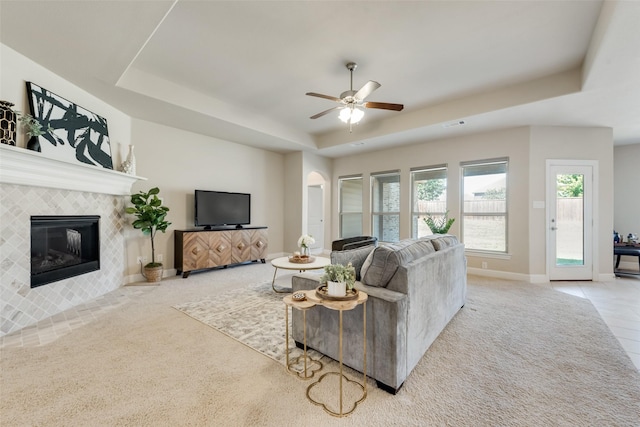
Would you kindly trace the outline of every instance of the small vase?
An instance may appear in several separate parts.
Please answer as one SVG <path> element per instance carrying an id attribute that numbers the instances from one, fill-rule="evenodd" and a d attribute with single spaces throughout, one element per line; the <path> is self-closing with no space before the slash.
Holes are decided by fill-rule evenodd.
<path id="1" fill-rule="evenodd" d="M 126 159 L 122 164 L 122 171 L 128 174 L 132 175 L 136 175 L 136 160 L 134 152 L 134 146 L 130 144 L 128 155 Z"/>
<path id="2" fill-rule="evenodd" d="M 32 136 L 28 141 L 26 147 L 27 149 L 39 152 L 41 152 L 41 147 L 39 141 L 39 137 L 37 136 Z"/>
<path id="3" fill-rule="evenodd" d="M 341 296 L 346 296 L 346 282 L 339 282 L 327 281 L 327 291 L 328 295 L 332 296 L 343 297 Z"/>
<path id="4" fill-rule="evenodd" d="M 304 246 L 302 247 L 301 248 L 301 256 L 305 257 L 309 257 L 310 255 L 310 251 L 309 247 Z"/>

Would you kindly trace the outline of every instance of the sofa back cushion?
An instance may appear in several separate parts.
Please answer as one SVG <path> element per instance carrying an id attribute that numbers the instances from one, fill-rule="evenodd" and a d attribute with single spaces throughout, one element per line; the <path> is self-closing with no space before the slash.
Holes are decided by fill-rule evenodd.
<path id="1" fill-rule="evenodd" d="M 436 251 L 430 239 L 408 239 L 396 243 L 381 245 L 374 249 L 368 256 L 361 269 L 361 282 L 366 285 L 380 287 L 385 287 L 394 275 L 399 266 L 407 264 L 414 260 Z"/>
<path id="2" fill-rule="evenodd" d="M 437 252 L 451 246 L 458 244 L 458 240 L 456 236 L 450 235 L 439 235 L 432 239 L 432 243 Z"/>
<path id="3" fill-rule="evenodd" d="M 346 266 L 350 261 L 355 270 L 356 276 L 356 280 L 361 280 L 361 268 L 367 257 L 375 247 L 372 244 L 367 246 L 349 250 L 337 251 L 332 251 L 330 255 L 331 264 L 340 264 Z"/>

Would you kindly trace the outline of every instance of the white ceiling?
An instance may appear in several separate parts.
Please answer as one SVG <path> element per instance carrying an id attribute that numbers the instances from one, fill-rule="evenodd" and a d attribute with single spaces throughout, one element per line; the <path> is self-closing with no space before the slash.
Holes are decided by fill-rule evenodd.
<path id="1" fill-rule="evenodd" d="M 0 0 L 0 41 L 131 116 L 273 151 L 312 150 L 328 157 L 515 126 L 532 125 L 613 127 L 615 144 L 640 143 L 640 1 L 521 1 L 239 1 L 145 0 L 112 1 Z M 336 111 L 313 121 L 308 117 L 335 105 L 331 101 L 304 95 L 310 91 L 336 96 L 349 88 L 349 73 L 344 64 L 351 61 L 359 63 L 354 75 L 354 89 L 373 79 L 383 85 L 366 100 L 405 104 L 403 112 L 368 109 L 362 122 L 349 133 L 348 126 L 338 120 Z M 464 120 L 464 126 L 446 127 L 442 124 Z"/>

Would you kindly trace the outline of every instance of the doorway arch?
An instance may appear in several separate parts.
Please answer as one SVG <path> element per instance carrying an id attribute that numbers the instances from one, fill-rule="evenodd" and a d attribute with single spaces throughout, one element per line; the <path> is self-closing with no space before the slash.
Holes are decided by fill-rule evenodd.
<path id="1" fill-rule="evenodd" d="M 307 234 L 312 235 L 316 242 L 310 248 L 312 253 L 317 254 L 322 253 L 324 249 L 325 235 L 325 213 L 326 207 L 325 198 L 326 180 L 320 172 L 312 171 L 307 176 L 307 181 L 306 198 L 307 202 L 306 211 L 306 224 Z"/>

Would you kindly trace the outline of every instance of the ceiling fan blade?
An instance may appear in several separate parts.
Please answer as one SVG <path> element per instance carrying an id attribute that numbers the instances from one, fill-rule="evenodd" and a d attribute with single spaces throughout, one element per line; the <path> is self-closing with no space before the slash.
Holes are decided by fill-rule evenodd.
<path id="1" fill-rule="evenodd" d="M 337 102 L 341 102 L 341 99 L 333 96 L 327 95 L 311 92 L 307 92 L 306 95 L 311 96 L 318 97 L 331 100 Z"/>
<path id="2" fill-rule="evenodd" d="M 372 81 L 368 81 L 354 96 L 354 98 L 358 101 L 362 101 L 374 91 L 380 87 L 381 86 L 378 82 Z"/>
<path id="3" fill-rule="evenodd" d="M 402 111 L 404 107 L 403 104 L 386 103 L 376 102 L 367 102 L 363 104 L 365 108 L 383 109 L 387 110 Z"/>
<path id="4" fill-rule="evenodd" d="M 321 112 L 310 117 L 310 119 L 316 119 L 325 115 L 333 111 L 334 110 L 343 108 L 345 108 L 341 106 L 337 106 Z"/>

